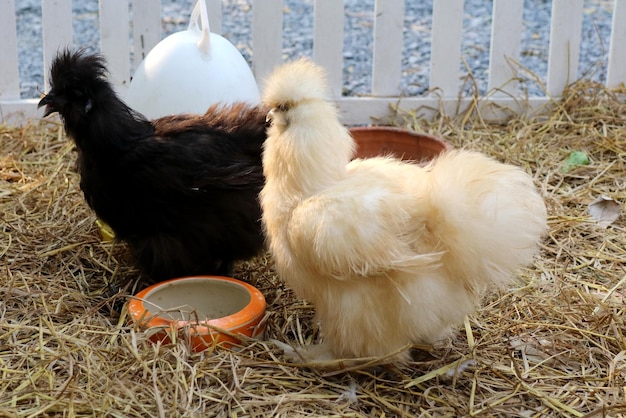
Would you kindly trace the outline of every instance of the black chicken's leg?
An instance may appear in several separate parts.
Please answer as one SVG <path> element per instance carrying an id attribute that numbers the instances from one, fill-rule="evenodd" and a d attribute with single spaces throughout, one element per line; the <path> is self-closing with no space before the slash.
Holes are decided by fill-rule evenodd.
<path id="1" fill-rule="evenodd" d="M 232 277 L 234 268 L 234 260 L 223 260 L 220 265 L 216 272 L 216 275 L 228 277 Z"/>

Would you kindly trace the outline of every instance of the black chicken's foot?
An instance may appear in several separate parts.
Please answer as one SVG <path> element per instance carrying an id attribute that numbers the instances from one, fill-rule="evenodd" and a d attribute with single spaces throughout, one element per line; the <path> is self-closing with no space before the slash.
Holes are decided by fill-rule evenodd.
<path id="1" fill-rule="evenodd" d="M 223 260 L 220 265 L 216 272 L 216 275 L 228 277 L 232 277 L 233 276 L 234 266 L 234 261 L 232 260 Z"/>

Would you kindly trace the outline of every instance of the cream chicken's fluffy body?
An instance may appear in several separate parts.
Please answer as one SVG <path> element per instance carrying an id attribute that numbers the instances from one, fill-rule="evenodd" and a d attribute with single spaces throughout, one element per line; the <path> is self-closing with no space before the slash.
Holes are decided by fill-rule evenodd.
<path id="1" fill-rule="evenodd" d="M 299 60 L 280 67 L 267 80 L 264 101 L 272 110 L 269 116 L 272 120 L 264 150 L 263 161 L 266 183 L 260 195 L 264 225 L 278 273 L 297 294 L 314 304 L 325 341 L 322 345 L 302 351 L 307 360 L 383 356 L 414 343 L 432 343 L 444 337 L 475 309 L 483 290 L 492 285 L 510 283 L 516 269 L 531 262 L 546 225 L 546 209 L 529 176 L 519 168 L 497 162 L 479 153 L 467 151 L 449 151 L 424 167 L 387 157 L 351 161 L 356 146 L 348 130 L 339 122 L 336 108 L 329 98 L 323 71 L 308 60 Z"/>

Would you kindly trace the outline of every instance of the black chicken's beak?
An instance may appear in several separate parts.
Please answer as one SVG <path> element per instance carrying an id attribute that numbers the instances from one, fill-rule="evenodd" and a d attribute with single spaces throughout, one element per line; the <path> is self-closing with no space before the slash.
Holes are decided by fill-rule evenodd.
<path id="1" fill-rule="evenodd" d="M 54 97 L 49 94 L 47 94 L 42 98 L 38 104 L 38 108 L 45 106 L 45 110 L 43 116 L 44 118 L 55 112 L 56 112 L 56 110 L 53 105 L 53 101 Z"/>

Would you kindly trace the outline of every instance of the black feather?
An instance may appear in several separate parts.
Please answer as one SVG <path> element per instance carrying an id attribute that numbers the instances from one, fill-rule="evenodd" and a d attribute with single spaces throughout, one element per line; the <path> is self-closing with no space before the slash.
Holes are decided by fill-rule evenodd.
<path id="1" fill-rule="evenodd" d="M 65 50 L 59 53 L 51 65 L 51 90 L 39 103 L 46 106 L 46 113 L 59 112 L 67 133 L 76 143 L 79 153 L 80 186 L 90 207 L 113 228 L 118 238 L 127 242 L 134 253 L 138 266 L 151 281 L 198 274 L 226 274 L 233 261 L 252 257 L 262 249 L 264 242 L 260 220 L 261 214 L 257 196 L 264 183 L 261 162 L 262 147 L 266 136 L 266 109 L 241 103 L 221 106 L 214 105 L 203 115 L 174 115 L 150 121 L 130 108 L 118 98 L 108 80 L 105 62 L 101 56 Z"/>

